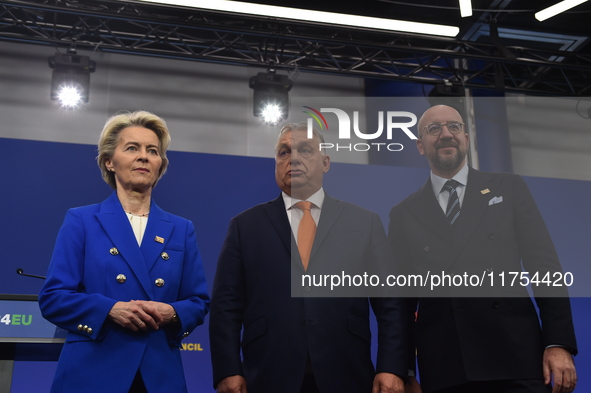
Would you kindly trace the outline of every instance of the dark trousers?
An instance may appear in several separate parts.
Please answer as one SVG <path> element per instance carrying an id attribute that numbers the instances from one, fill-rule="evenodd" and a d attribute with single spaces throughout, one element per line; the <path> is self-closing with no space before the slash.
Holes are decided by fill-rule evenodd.
<path id="1" fill-rule="evenodd" d="M 320 392 L 316 383 L 312 368 L 311 363 L 309 356 L 308 357 L 303 382 L 299 393 L 320 393 Z"/>
<path id="2" fill-rule="evenodd" d="M 524 380 L 513 380 L 485 381 L 471 382 L 435 391 L 431 393 L 551 393 L 551 385 L 545 385 L 543 379 L 528 379 Z"/>
<path id="3" fill-rule="evenodd" d="M 131 387 L 129 391 L 129 393 L 147 393 L 147 390 L 144 384 L 143 380 L 139 371 L 138 371 L 135 377 Z"/>

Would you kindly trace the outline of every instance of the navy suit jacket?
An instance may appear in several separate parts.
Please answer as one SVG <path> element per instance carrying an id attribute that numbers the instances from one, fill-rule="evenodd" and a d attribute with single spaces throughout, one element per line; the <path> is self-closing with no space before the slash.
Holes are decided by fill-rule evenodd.
<path id="1" fill-rule="evenodd" d="M 44 318 L 69 331 L 59 361 L 51 392 L 127 392 L 139 368 L 150 392 L 184 392 L 186 389 L 179 348 L 183 336 L 202 323 L 210 305 L 201 259 L 192 222 L 165 212 L 152 201 L 149 219 L 140 248 L 115 192 L 109 198 L 102 203 L 69 210 L 58 235 L 46 281 L 39 295 L 39 304 Z M 117 301 L 133 300 L 149 300 L 171 304 L 175 309 L 181 325 L 168 325 L 157 331 L 147 332 L 133 332 L 110 321 L 106 316 Z M 164 280 L 164 286 L 156 286 L 155 281 L 160 278 Z M 126 280 L 121 283 L 117 279 L 122 273 Z"/>
<path id="2" fill-rule="evenodd" d="M 561 268 L 556 251 L 542 217 L 524 180 L 517 175 L 481 172 L 470 168 L 468 180 L 460 215 L 452 230 L 434 194 L 430 180 L 420 189 L 393 208 L 390 214 L 389 236 L 397 262 L 406 266 L 408 272 L 421 274 L 442 272 L 459 274 L 494 275 L 493 297 L 445 297 L 445 287 L 435 298 L 433 292 L 425 288 L 418 289 L 418 314 L 414 330 L 421 384 L 425 392 L 471 381 L 542 378 L 542 357 L 544 348 L 549 345 L 563 345 L 576 354 L 576 344 L 568 295 L 565 288 L 533 287 L 540 314 L 541 328 L 534 305 L 525 288 L 520 285 L 508 286 L 512 278 L 508 272 L 527 272 L 560 272 Z M 501 288 L 499 275 L 505 271 L 505 287 Z M 410 311 L 417 308 L 417 299 L 411 299 Z M 501 202 L 490 204 L 493 197 L 503 197 Z"/>
<path id="3" fill-rule="evenodd" d="M 394 373 L 403 376 L 407 374 L 405 302 L 395 298 L 313 298 L 319 289 L 313 286 L 299 287 L 302 297 L 291 297 L 291 275 L 300 276 L 304 272 L 298 252 L 291 253 L 294 240 L 282 197 L 273 201 L 253 207 L 233 218 L 219 258 L 213 292 L 210 320 L 210 341 L 215 386 L 225 377 L 236 375 L 245 376 L 249 393 L 298 393 L 304 376 L 308 355 L 320 392 L 357 393 L 370 392 L 376 371 L 372 365 L 370 347 L 371 337 L 369 317 L 370 303 L 379 323 L 377 371 Z M 347 271 L 353 271 L 369 259 L 389 263 L 389 246 L 379 216 L 352 204 L 334 199 L 326 195 L 319 222 L 307 273 L 312 275 L 328 263 Z"/>

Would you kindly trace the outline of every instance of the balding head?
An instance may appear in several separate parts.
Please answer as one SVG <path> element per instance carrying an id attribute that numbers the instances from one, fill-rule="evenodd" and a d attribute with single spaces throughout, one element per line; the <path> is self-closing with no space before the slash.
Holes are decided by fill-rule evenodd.
<path id="1" fill-rule="evenodd" d="M 466 157 L 469 143 L 469 138 L 463 126 L 463 119 L 457 110 L 452 107 L 445 105 L 438 105 L 428 109 L 421 117 L 419 121 L 419 135 L 416 141 L 419 152 L 428 159 L 432 172 L 436 175 L 450 179 L 463 167 L 466 161 Z M 434 132 L 428 134 L 424 129 L 430 125 L 440 126 L 434 128 Z M 459 133 L 453 133 L 459 130 Z"/>

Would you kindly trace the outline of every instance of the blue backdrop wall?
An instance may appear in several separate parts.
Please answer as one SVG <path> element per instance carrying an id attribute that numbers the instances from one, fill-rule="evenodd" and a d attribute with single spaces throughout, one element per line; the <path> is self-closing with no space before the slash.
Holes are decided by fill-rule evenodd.
<path id="1" fill-rule="evenodd" d="M 29 273 L 45 275 L 55 239 L 67 208 L 100 202 L 112 192 L 102 180 L 95 160 L 96 146 L 0 138 L 0 146 L 4 154 L 5 170 L 2 177 L 0 240 L 3 252 L 0 268 L 0 293 L 37 294 L 42 284 L 41 280 L 15 275 L 16 268 L 22 268 Z M 169 152 L 170 164 L 169 171 L 154 190 L 154 199 L 165 210 L 192 220 L 195 226 L 210 289 L 213 281 L 217 257 L 231 217 L 252 206 L 275 198 L 279 192 L 274 180 L 274 164 L 272 159 L 193 153 Z M 587 246 L 591 235 L 591 209 L 588 204 L 588 197 L 591 193 L 591 182 L 536 178 L 526 178 L 553 237 L 565 270 L 573 272 L 575 279 L 587 280 L 591 275 Z M 325 188 L 331 195 L 363 206 L 378 213 L 386 226 L 389 209 L 423 184 L 428 174 L 426 169 L 368 165 L 333 164 L 325 179 Z M 18 348 L 13 376 L 12 393 L 48 391 L 55 369 L 55 361 L 43 360 L 44 347 L 35 346 Z M 212 381 L 206 323 L 185 340 L 183 354 L 189 392 L 212 392 Z M 577 391 L 591 391 L 591 377 L 585 371 L 591 369 L 590 298 L 583 297 L 572 300 L 580 352 L 576 359 L 580 376 Z"/>

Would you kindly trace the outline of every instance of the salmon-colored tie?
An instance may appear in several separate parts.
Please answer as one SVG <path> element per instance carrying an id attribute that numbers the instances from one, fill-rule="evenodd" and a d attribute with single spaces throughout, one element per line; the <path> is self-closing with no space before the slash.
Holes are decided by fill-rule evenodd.
<path id="1" fill-rule="evenodd" d="M 307 201 L 301 201 L 295 204 L 295 207 L 303 211 L 303 216 L 299 224 L 298 233 L 298 248 L 304 269 L 307 270 L 311 251 L 315 236 L 316 230 L 316 224 L 311 214 L 311 209 L 312 203 Z"/>

